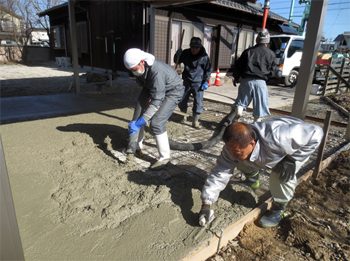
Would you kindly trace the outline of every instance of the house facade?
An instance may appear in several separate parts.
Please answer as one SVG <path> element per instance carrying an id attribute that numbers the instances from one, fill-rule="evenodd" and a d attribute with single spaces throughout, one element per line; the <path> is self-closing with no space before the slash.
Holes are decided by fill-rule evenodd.
<path id="1" fill-rule="evenodd" d="M 49 37 L 47 33 L 46 29 L 42 28 L 30 28 L 29 32 L 29 36 L 30 35 L 28 44 L 34 45 L 47 46 L 48 46 L 49 42 Z"/>
<path id="2" fill-rule="evenodd" d="M 23 26 L 22 19 L 24 19 L 20 16 L 12 12 L 6 8 L 0 5 L 0 44 L 3 45 L 13 45 L 17 42 L 16 41 L 22 32 L 21 29 Z"/>
<path id="3" fill-rule="evenodd" d="M 201 38 L 204 46 L 211 59 L 215 71 L 217 67 L 221 70 L 229 69 L 242 52 L 251 45 L 255 45 L 255 39 L 261 28 L 263 16 L 263 7 L 255 1 L 188 1 L 184 5 L 184 1 L 136 1 L 75 1 L 75 17 L 76 21 L 78 54 L 79 65 L 110 69 L 114 71 L 126 71 L 122 59 L 125 51 L 130 48 L 135 47 L 154 54 L 156 58 L 174 67 L 173 56 L 180 44 L 182 49 L 189 48 L 189 43 L 192 36 L 196 36 Z M 51 28 L 50 45 L 53 57 L 71 57 L 69 18 L 68 11 L 68 3 L 45 10 L 39 16 L 49 15 Z M 272 12 L 269 12 L 266 24 L 266 28 L 273 34 L 284 33 L 283 26 L 288 25 L 288 20 Z"/>

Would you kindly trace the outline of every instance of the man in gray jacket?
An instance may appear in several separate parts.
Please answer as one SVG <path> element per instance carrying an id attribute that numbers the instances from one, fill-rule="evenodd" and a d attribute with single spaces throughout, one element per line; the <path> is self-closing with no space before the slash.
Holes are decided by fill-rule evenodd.
<path id="1" fill-rule="evenodd" d="M 131 136 L 137 133 L 138 137 L 138 149 L 142 149 L 143 133 L 143 128 L 149 120 L 151 130 L 155 136 L 158 150 L 160 157 L 158 161 L 151 166 L 151 170 L 159 170 L 165 167 L 170 160 L 170 147 L 167 133 L 165 128 L 167 121 L 182 98 L 184 92 L 184 88 L 181 77 L 168 65 L 155 59 L 153 55 L 136 48 L 131 48 L 124 54 L 124 64 L 136 77 L 138 83 L 143 87 L 138 99 L 138 103 L 142 108 L 142 115 L 138 118 L 134 115 L 133 119 L 129 124 L 129 132 Z"/>
<path id="2" fill-rule="evenodd" d="M 296 174 L 300 168 L 309 158 L 312 153 L 318 148 L 323 136 L 323 131 L 321 127 L 306 123 L 299 119 L 286 116 L 269 118 L 262 122 L 257 122 L 250 124 L 235 122 L 227 127 L 223 136 L 224 146 L 220 156 L 218 157 L 216 165 L 212 170 L 206 181 L 201 194 L 202 204 L 202 208 L 199 217 L 200 225 L 204 226 L 212 221 L 213 212 L 209 207 L 217 201 L 221 191 L 226 187 L 232 175 L 235 167 L 243 172 L 247 176 L 247 181 L 252 188 L 257 188 L 259 185 L 259 171 L 262 169 L 271 170 L 270 180 L 269 185 L 271 194 L 274 200 L 272 209 L 263 216 L 260 220 L 260 225 L 264 227 L 272 227 L 277 226 L 281 219 L 288 203 L 292 199 L 297 183 L 297 179 Z"/>

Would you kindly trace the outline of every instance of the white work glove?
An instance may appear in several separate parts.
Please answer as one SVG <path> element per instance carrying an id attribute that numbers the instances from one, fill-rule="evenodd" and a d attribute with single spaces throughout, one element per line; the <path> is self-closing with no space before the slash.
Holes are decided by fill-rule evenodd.
<path id="1" fill-rule="evenodd" d="M 203 203 L 201 210 L 199 214 L 199 225 L 203 227 L 207 226 L 209 224 L 213 221 L 214 217 L 214 211 L 210 209 L 210 205 L 204 204 Z"/>

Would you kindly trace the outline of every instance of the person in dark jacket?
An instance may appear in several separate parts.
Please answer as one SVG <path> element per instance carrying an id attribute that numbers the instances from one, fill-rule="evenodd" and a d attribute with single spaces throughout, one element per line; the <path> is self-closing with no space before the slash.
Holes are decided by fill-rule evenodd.
<path id="1" fill-rule="evenodd" d="M 185 92 L 182 100 L 179 105 L 181 112 L 187 113 L 188 103 L 189 97 L 192 95 L 194 99 L 193 110 L 193 119 L 192 126 L 195 128 L 199 128 L 199 116 L 203 109 L 203 91 L 208 88 L 208 83 L 210 79 L 211 71 L 211 63 L 205 49 L 202 45 L 201 39 L 198 37 L 192 37 L 190 44 L 190 48 L 184 50 L 178 49 L 174 57 L 175 63 L 183 63 L 185 67 L 182 76 L 185 88 Z M 184 117 L 184 121 L 187 119 Z"/>
<path id="2" fill-rule="evenodd" d="M 181 78 L 172 67 L 160 61 L 156 60 L 153 55 L 136 48 L 130 48 L 124 55 L 124 66 L 128 69 L 135 75 L 138 83 L 143 87 L 138 99 L 138 104 L 142 109 L 142 116 L 134 115 L 133 119 L 129 124 L 129 130 L 130 136 L 134 135 L 138 135 L 138 149 L 142 149 L 143 133 L 143 127 L 150 120 L 150 127 L 152 132 L 155 136 L 157 146 L 160 157 L 158 161 L 151 166 L 151 170 L 159 170 L 165 167 L 170 160 L 170 147 L 167 132 L 165 128 L 167 121 L 183 97 L 184 87 Z"/>
<path id="3" fill-rule="evenodd" d="M 242 116 L 243 109 L 247 108 L 253 99 L 253 111 L 254 121 L 261 121 L 261 118 L 270 115 L 269 109 L 268 92 L 266 82 L 275 72 L 277 68 L 277 65 L 275 61 L 275 54 L 267 46 L 270 40 L 270 36 L 267 29 L 263 29 L 258 35 L 256 39 L 256 45 L 245 50 L 240 57 L 235 63 L 233 67 L 233 75 L 234 79 L 233 83 L 234 87 L 239 81 L 241 77 L 242 79 L 240 82 L 237 99 L 233 107 L 235 107 L 237 113 L 236 117 L 238 118 Z"/>

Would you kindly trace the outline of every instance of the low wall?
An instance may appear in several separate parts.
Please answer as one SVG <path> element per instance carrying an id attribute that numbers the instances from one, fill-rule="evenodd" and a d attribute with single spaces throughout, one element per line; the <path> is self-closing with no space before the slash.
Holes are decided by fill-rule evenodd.
<path id="1" fill-rule="evenodd" d="M 32 46 L 26 46 L 25 48 L 27 52 L 26 55 L 27 55 L 26 60 L 28 62 L 45 62 L 49 61 L 49 59 L 50 47 Z"/>
<path id="2" fill-rule="evenodd" d="M 49 57 L 50 49 L 49 47 L 33 46 L 17 47 L 19 46 L 0 46 L 0 61 L 1 63 L 21 61 L 25 62 L 44 62 L 49 61 Z M 24 48 L 24 49 L 26 56 L 25 61 L 23 59 L 22 54 L 20 50 L 20 48 Z"/>
<path id="3" fill-rule="evenodd" d="M 22 61 L 22 55 L 18 47 L 16 46 L 0 46 L 0 63 L 4 63 L 12 61 Z"/>

